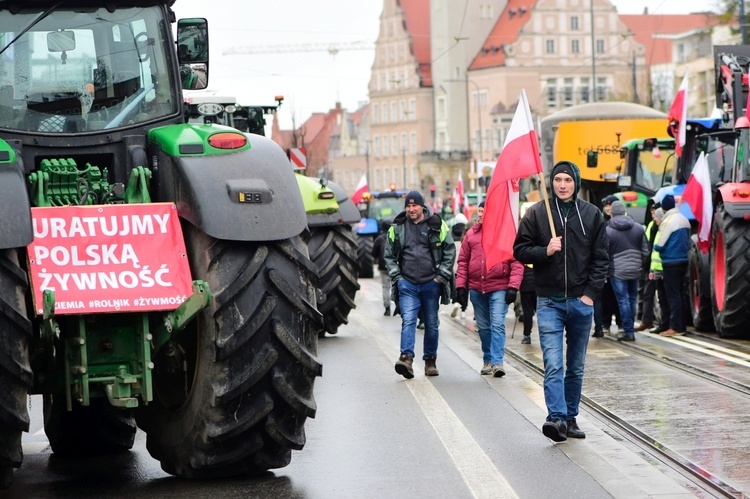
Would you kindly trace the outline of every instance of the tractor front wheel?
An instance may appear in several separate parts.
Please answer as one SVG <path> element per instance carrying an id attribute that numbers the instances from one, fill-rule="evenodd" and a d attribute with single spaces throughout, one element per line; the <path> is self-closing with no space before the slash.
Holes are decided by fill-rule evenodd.
<path id="1" fill-rule="evenodd" d="M 747 333 L 747 325 L 750 321 L 750 268 L 750 224 L 741 218 L 734 218 L 727 213 L 723 205 L 719 205 L 715 213 L 712 226 L 712 250 L 710 254 L 710 262 L 712 289 L 712 304 L 715 328 L 721 338 L 745 337 Z"/>
<path id="2" fill-rule="evenodd" d="M 307 247 L 299 236 L 284 241 L 255 243 L 217 240 L 188 225 L 184 230 L 193 278 L 206 281 L 212 294 L 211 302 L 187 327 L 157 351 L 154 357 L 154 401 L 136 412 L 138 425 L 147 433 L 147 449 L 167 473 L 189 478 L 207 478 L 245 475 L 285 466 L 290 462 L 292 450 L 301 450 L 305 443 L 304 422 L 309 417 L 314 417 L 316 409 L 313 393 L 314 378 L 323 371 L 317 356 L 318 333 L 323 323 L 315 302 L 315 267 L 309 258 Z"/>
<path id="3" fill-rule="evenodd" d="M 324 322 L 324 331 L 332 334 L 336 334 L 340 325 L 348 323 L 348 316 L 351 310 L 356 307 L 355 296 L 360 287 L 357 281 L 358 275 L 357 244 L 352 234 L 351 227 L 343 225 L 312 228 L 309 233 L 308 246 L 310 257 L 318 268 L 318 288 L 320 292 L 318 299 L 318 309 L 322 313 Z"/>
<path id="4" fill-rule="evenodd" d="M 691 245 L 688 257 L 688 271 L 687 280 L 689 292 L 690 312 L 693 326 L 700 331 L 711 331 L 714 329 L 712 308 L 711 307 L 711 290 L 709 274 L 709 254 L 700 252 L 694 240 Z"/>
<path id="5" fill-rule="evenodd" d="M 370 236 L 362 236 L 358 235 L 356 238 L 357 244 L 357 251 L 359 266 L 359 277 L 368 278 L 374 277 L 374 258 L 372 253 L 374 242 L 374 237 Z"/>
<path id="6" fill-rule="evenodd" d="M 13 468 L 19 468 L 23 460 L 22 432 L 29 430 L 29 418 L 27 406 L 28 392 L 34 382 L 29 360 L 29 347 L 32 331 L 32 325 L 27 307 L 27 296 L 29 286 L 26 272 L 20 266 L 19 250 L 13 249 L 0 250 L 0 388 L 0 456 L 0 488 L 8 488 L 12 483 Z"/>

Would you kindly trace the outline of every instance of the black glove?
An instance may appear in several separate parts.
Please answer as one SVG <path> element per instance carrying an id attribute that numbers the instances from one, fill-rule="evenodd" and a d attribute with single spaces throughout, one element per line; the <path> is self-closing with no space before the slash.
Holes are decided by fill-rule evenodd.
<path id="1" fill-rule="evenodd" d="M 511 304 L 515 302 L 516 300 L 517 294 L 517 290 L 513 288 L 508 288 L 506 291 L 505 300 L 507 304 Z"/>
<path id="2" fill-rule="evenodd" d="M 456 291 L 456 300 L 455 298 L 456 303 L 460 304 L 462 311 L 465 311 L 468 305 L 468 288 L 457 288 Z"/>

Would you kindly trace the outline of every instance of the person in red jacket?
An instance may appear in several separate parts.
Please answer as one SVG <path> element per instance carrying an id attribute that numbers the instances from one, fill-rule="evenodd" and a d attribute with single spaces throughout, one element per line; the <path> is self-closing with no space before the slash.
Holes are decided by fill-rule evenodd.
<path id="1" fill-rule="evenodd" d="M 514 303 L 523 277 L 523 265 L 515 259 L 504 261 L 487 270 L 481 243 L 482 239 L 482 222 L 484 210 L 484 201 L 478 205 L 478 222 L 468 230 L 461 244 L 456 277 L 456 300 L 465 308 L 470 297 L 473 307 L 483 354 L 483 366 L 480 372 L 483 376 L 491 374 L 495 377 L 505 376 L 503 361 L 505 346 L 505 319 L 509 304 Z"/>

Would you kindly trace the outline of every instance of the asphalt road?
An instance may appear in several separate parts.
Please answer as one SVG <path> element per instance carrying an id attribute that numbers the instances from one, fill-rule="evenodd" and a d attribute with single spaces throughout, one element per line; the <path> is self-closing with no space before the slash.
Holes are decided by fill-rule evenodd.
<path id="1" fill-rule="evenodd" d="M 475 335 L 466 329 L 472 325 L 449 318 L 450 307 L 441 307 L 441 341 L 438 354 L 439 377 L 425 378 L 421 361 L 415 362 L 416 378 L 407 381 L 395 373 L 393 365 L 398 356 L 400 317 L 383 317 L 379 277 L 361 280 L 362 289 L 357 296 L 357 307 L 337 335 L 319 339 L 319 355 L 325 367 L 314 388 L 318 414 L 306 424 L 307 443 L 304 449 L 293 454 L 291 465 L 259 476 L 215 481 L 188 481 L 165 474 L 145 450 L 145 435 L 139 431 L 134 448 L 126 454 L 104 458 L 60 459 L 52 455 L 42 428 L 40 397 L 31 397 L 32 428 L 24 438 L 25 461 L 16 473 L 14 486 L 1 497 L 16 498 L 57 497 L 223 497 L 326 498 L 337 497 L 538 497 L 649 497 L 644 484 L 659 483 L 659 493 L 679 494 L 685 491 L 593 425 L 583 414 L 578 423 L 590 433 L 587 439 L 555 445 L 540 433 L 545 414 L 541 387 L 506 361 L 506 378 L 480 377 L 481 353 Z M 421 357 L 421 338 L 418 334 L 417 354 Z M 508 341 L 521 342 L 518 334 Z"/>

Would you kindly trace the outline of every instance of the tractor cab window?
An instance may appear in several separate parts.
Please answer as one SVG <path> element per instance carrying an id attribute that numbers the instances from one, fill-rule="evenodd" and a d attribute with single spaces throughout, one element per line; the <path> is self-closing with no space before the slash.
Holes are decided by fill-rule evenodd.
<path id="1" fill-rule="evenodd" d="M 736 153 L 736 161 L 738 170 L 738 174 L 735 180 L 738 181 L 746 181 L 750 180 L 750 129 L 742 129 L 738 138 Z"/>
<path id="2" fill-rule="evenodd" d="M 696 159 L 700 152 L 705 152 L 708 163 L 711 183 L 713 185 L 720 181 L 729 181 L 731 178 L 731 171 L 735 155 L 735 149 L 734 142 L 736 135 L 732 130 L 732 132 L 715 135 L 709 135 L 699 138 L 698 143 L 698 149 L 696 153 Z"/>
<path id="3" fill-rule="evenodd" d="M 110 12 L 107 8 L 81 9 L 60 7 L 8 46 L 0 57 L 0 128 L 39 133 L 76 133 L 124 127 L 145 122 L 177 113 L 179 100 L 173 72 L 173 50 L 169 43 L 168 26 L 159 8 L 124 8 Z M 0 20 L 1 48 L 14 39 L 22 28 L 31 24 L 40 14 L 39 9 L 22 9 L 16 14 L 6 13 Z"/>
<path id="4" fill-rule="evenodd" d="M 669 149 L 660 148 L 655 144 L 645 141 L 632 152 L 637 152 L 637 159 L 635 171 L 635 184 L 643 187 L 650 191 L 656 191 L 663 185 L 669 185 L 671 179 L 670 177 L 674 168 L 675 156 L 674 151 Z"/>

